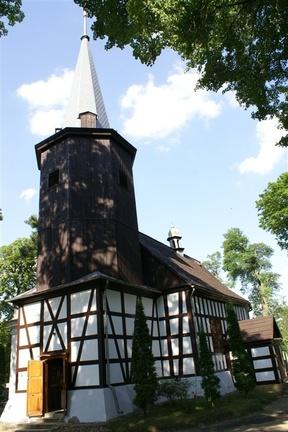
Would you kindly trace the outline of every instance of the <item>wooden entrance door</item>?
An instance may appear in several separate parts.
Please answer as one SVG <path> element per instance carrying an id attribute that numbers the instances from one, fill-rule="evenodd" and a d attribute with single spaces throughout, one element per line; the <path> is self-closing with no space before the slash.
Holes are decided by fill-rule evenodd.
<path id="1" fill-rule="evenodd" d="M 27 415 L 31 417 L 36 416 L 43 416 L 43 362 L 40 360 L 30 360 L 28 363 L 28 372 L 27 395 Z"/>
<path id="2" fill-rule="evenodd" d="M 51 358 L 45 361 L 45 374 L 46 378 L 45 393 L 46 393 L 45 398 L 46 403 L 45 404 L 45 411 L 49 412 L 54 411 L 66 409 L 66 395 L 67 391 L 66 380 L 66 362 L 65 358 L 61 357 Z"/>

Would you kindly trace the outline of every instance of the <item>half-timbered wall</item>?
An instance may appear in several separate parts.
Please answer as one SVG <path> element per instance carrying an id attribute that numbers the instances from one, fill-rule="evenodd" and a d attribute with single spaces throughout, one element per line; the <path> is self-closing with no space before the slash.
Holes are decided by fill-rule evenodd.
<path id="1" fill-rule="evenodd" d="M 169 294 L 159 298 L 155 304 L 156 314 L 154 312 L 153 337 L 153 351 L 157 373 L 159 377 L 180 376 L 188 376 L 195 375 L 195 366 L 193 354 L 195 350 L 193 346 L 195 339 L 193 336 L 194 333 L 189 295 L 184 291 Z"/>
<path id="2" fill-rule="evenodd" d="M 197 336 L 202 329 L 204 331 L 207 337 L 207 343 L 212 355 L 215 371 L 228 370 L 227 356 L 225 342 L 227 330 L 226 315 L 226 307 L 224 302 L 206 298 L 195 295 L 191 297 L 195 328 Z M 243 307 L 236 305 L 235 310 L 238 320 L 243 320 L 248 318 L 248 311 Z"/>
<path id="3" fill-rule="evenodd" d="M 280 374 L 279 366 L 278 361 L 276 355 L 275 348 L 271 345 L 264 345 L 259 346 L 250 348 L 251 355 L 255 372 L 255 375 L 257 383 L 265 382 L 265 384 L 268 382 L 274 382 L 279 380 Z"/>

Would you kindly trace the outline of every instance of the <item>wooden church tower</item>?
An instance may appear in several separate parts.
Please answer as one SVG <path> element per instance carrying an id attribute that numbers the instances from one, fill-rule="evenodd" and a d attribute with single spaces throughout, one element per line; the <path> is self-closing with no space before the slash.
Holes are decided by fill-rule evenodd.
<path id="1" fill-rule="evenodd" d="M 170 247 L 138 231 L 132 168 L 136 149 L 109 126 L 93 61 L 89 48 L 85 15 L 84 30 L 71 93 L 62 128 L 53 135 L 36 145 L 36 153 L 40 176 L 39 243 L 36 287 L 12 299 L 17 309 L 12 337 L 12 347 L 8 401 L 1 417 L 1 421 L 15 423 L 60 411 L 67 418 L 77 416 L 81 422 L 102 421 L 133 410 L 134 391 L 130 378 L 136 299 L 141 297 L 150 333 L 157 376 L 162 379 L 189 379 L 191 397 L 203 395 L 199 370 L 198 335 L 204 329 L 223 394 L 235 390 L 231 374 L 231 360 L 227 346 L 227 302 L 233 302 L 235 311 L 247 338 L 247 347 L 253 360 L 256 380 L 260 383 L 282 382 L 286 374 L 279 343 L 281 336 L 273 317 L 260 322 L 249 320 L 249 302 L 225 286 L 204 268 L 200 262 L 184 254 L 180 245 L 181 233 L 173 226 L 168 235 Z"/>
<path id="2" fill-rule="evenodd" d="M 81 39 L 81 46 L 75 73 L 70 100 L 64 118 L 63 129 L 36 146 L 38 166 L 41 172 L 39 218 L 39 251 L 37 271 L 37 289 L 41 290 L 50 287 L 68 283 L 95 271 L 136 283 L 141 283 L 141 262 L 132 168 L 136 149 L 114 130 L 110 129 L 89 45 L 89 38 L 86 32 L 86 18 L 85 16 L 84 33 Z"/>

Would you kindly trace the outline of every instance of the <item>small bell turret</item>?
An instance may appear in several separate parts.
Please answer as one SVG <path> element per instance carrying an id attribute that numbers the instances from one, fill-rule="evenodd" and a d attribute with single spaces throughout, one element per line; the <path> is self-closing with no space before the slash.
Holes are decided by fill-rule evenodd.
<path id="1" fill-rule="evenodd" d="M 180 246 L 180 241 L 182 237 L 182 235 L 181 233 L 176 227 L 172 226 L 169 231 L 167 241 L 169 241 L 170 245 L 171 248 L 176 252 L 180 254 L 182 254 L 184 250 L 184 248 Z"/>

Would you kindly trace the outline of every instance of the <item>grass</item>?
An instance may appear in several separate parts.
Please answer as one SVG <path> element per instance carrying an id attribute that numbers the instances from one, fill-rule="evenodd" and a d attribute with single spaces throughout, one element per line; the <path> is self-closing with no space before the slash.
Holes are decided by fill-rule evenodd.
<path id="1" fill-rule="evenodd" d="M 151 407 L 147 415 L 140 413 L 135 413 L 112 420 L 105 425 L 105 432 L 127 432 L 131 431 L 146 432 L 175 431 L 196 426 L 200 424 L 209 424 L 250 414 L 261 410 L 264 406 L 278 397 L 278 393 L 271 388 L 258 387 L 246 396 L 237 392 L 223 397 L 217 401 L 214 407 L 211 407 L 206 401 L 202 399 L 168 402 Z"/>

